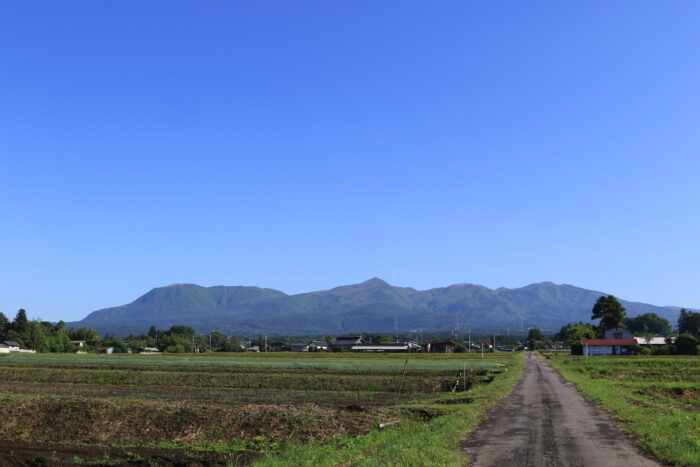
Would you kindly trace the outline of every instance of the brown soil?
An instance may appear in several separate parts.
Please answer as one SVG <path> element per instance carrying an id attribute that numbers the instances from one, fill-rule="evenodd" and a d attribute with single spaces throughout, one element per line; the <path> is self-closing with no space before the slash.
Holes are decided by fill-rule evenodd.
<path id="1" fill-rule="evenodd" d="M 262 439 L 278 442 L 294 439 L 306 442 L 327 440 L 339 434 L 357 435 L 365 433 L 376 427 L 377 421 L 387 409 L 374 409 L 370 411 L 358 411 L 335 407 L 322 407 L 312 404 L 226 404 L 179 402 L 171 403 L 136 400 L 78 399 L 68 400 L 48 397 L 34 398 L 3 396 L 0 400 L 0 418 L 3 422 L 3 438 L 30 441 L 96 444 L 138 445 L 147 442 L 156 444 L 175 443 L 191 446 L 204 446 L 210 443 L 229 443 L 238 440 L 248 441 Z"/>
<path id="2" fill-rule="evenodd" d="M 53 466 L 76 465 L 90 463 L 102 465 L 137 466 L 202 466 L 247 465 L 256 457 L 261 455 L 252 451 L 243 451 L 232 453 L 195 452 L 182 450 L 155 448 L 121 448 L 105 446 L 74 446 L 58 444 L 31 443 L 19 441 L 0 441 L 0 463 L 3 467 L 26 466 Z"/>

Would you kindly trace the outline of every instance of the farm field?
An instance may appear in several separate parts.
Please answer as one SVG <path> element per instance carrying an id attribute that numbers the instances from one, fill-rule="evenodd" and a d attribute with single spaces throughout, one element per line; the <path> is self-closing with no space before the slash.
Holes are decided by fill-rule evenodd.
<path id="1" fill-rule="evenodd" d="M 457 443 L 493 403 L 512 388 L 522 367 L 522 354 L 470 355 L 387 355 L 270 353 L 266 354 L 221 354 L 201 356 L 12 354 L 0 358 L 0 414 L 4 428 L 0 443 L 0 464 L 11 465 L 28 461 L 61 464 L 166 465 L 176 462 L 207 465 L 318 463 L 326 465 L 345 463 L 360 465 L 403 458 L 408 464 L 460 463 Z M 379 424 L 397 420 L 401 423 L 379 431 Z"/>
<path id="2" fill-rule="evenodd" d="M 632 435 L 640 446 L 653 456 L 671 465 L 686 466 L 700 466 L 700 357 L 695 356 L 615 357 L 594 357 L 588 358 L 543 352 L 543 356 L 568 380 L 573 383 L 587 398 L 614 415 Z"/>

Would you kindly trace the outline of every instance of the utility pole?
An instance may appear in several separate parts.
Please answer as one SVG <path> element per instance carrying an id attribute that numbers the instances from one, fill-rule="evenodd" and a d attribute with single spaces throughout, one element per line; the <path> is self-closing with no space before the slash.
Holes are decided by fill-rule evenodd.
<path id="1" fill-rule="evenodd" d="M 210 331 L 209 338 L 209 350 L 211 353 L 212 347 L 211 341 L 212 335 Z"/>
<path id="2" fill-rule="evenodd" d="M 469 337 L 468 341 L 469 345 L 468 352 L 471 352 L 471 331 L 469 327 L 468 331 Z"/>
<path id="3" fill-rule="evenodd" d="M 394 319 L 395 329 L 395 342 L 398 342 L 398 321 L 396 315 Z"/>
<path id="4" fill-rule="evenodd" d="M 265 347 L 264 352 L 267 352 L 267 335 L 265 335 Z"/>

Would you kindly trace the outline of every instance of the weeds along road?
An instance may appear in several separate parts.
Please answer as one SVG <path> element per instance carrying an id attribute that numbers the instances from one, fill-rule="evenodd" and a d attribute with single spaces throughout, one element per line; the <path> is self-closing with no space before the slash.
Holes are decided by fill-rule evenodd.
<path id="1" fill-rule="evenodd" d="M 596 408 L 582 397 L 572 385 L 568 384 L 550 364 L 537 358 L 531 351 L 526 356 L 523 376 L 512 392 L 499 407 L 492 410 L 485 421 L 462 446 L 471 458 L 472 466 L 585 466 L 605 467 L 610 466 L 659 466 L 662 465 L 645 457 L 617 427 L 612 417 Z"/>

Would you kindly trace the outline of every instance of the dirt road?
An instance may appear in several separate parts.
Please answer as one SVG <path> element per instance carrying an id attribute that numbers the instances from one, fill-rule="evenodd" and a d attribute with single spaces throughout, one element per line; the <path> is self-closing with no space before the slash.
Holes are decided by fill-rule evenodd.
<path id="1" fill-rule="evenodd" d="M 612 418 L 590 404 L 545 361 L 537 359 L 532 353 L 528 352 L 523 376 L 512 392 L 501 405 L 490 412 L 488 418 L 463 446 L 472 459 L 472 466 L 590 466 L 596 467 L 619 466 L 659 466 L 660 464 L 645 457 L 617 427 Z"/>

